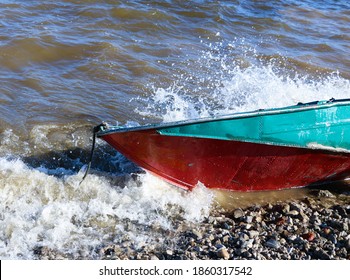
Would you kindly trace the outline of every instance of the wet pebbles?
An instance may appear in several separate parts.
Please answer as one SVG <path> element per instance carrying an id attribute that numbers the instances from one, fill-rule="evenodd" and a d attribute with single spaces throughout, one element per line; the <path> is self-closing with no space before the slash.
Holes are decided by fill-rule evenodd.
<path id="1" fill-rule="evenodd" d="M 164 232 L 168 237 L 160 243 L 147 245 L 136 248 L 131 241 L 125 241 L 119 244 L 102 246 L 97 250 L 94 258 L 105 259 L 125 259 L 152 260 L 175 259 L 179 260 L 212 259 L 244 259 L 273 260 L 277 259 L 288 260 L 299 260 L 318 259 L 325 260 L 350 259 L 350 194 L 346 193 L 335 195 L 328 191 L 318 190 L 315 195 L 301 200 L 287 201 L 259 206 L 251 206 L 243 209 L 239 208 L 229 212 L 218 209 L 214 210 L 212 214 L 200 223 L 192 223 L 182 220 L 176 222 L 174 231 Z M 37 255 L 39 259 L 68 258 L 53 254 L 50 250 L 43 248 L 37 248 Z"/>

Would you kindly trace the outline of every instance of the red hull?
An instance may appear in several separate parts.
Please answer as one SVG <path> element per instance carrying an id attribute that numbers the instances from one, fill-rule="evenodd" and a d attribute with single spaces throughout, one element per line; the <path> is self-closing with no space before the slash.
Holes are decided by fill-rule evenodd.
<path id="1" fill-rule="evenodd" d="M 100 136 L 112 146 L 138 165 L 147 170 L 182 188 L 191 189 L 199 182 L 203 183 L 206 187 L 239 191 L 249 191 L 272 190 L 305 186 L 310 184 L 343 179 L 350 175 L 350 153 L 335 153 L 319 150 L 242 142 L 188 137 L 163 136 L 153 129 L 148 130 L 117 132 Z"/>

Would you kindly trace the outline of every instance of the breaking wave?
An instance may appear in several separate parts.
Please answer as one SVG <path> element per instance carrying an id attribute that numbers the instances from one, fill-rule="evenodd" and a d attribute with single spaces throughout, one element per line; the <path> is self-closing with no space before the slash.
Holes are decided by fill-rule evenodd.
<path id="1" fill-rule="evenodd" d="M 185 61 L 186 67 L 180 67 L 187 69 L 187 73 L 175 73 L 172 80 L 177 81 L 166 87 L 158 86 L 152 83 L 152 95 L 144 100 L 143 105 L 138 108 L 136 112 L 149 118 L 155 118 L 165 122 L 196 118 L 269 108 L 275 108 L 294 105 L 300 102 L 306 103 L 310 101 L 348 98 L 350 94 L 350 80 L 341 77 L 339 73 L 309 65 L 310 69 L 307 73 L 298 68 L 295 61 L 289 60 L 282 56 L 261 56 L 252 48 L 245 46 L 228 44 L 225 48 L 222 43 L 210 45 L 210 50 L 202 53 L 201 58 L 197 61 Z M 237 51 L 242 55 L 237 59 Z"/>

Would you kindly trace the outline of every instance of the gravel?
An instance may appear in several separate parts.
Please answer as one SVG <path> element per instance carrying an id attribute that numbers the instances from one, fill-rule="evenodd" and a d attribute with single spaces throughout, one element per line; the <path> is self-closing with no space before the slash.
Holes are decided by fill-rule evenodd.
<path id="1" fill-rule="evenodd" d="M 158 244 L 145 245 L 140 248 L 134 245 L 132 241 L 103 245 L 96 249 L 94 256 L 82 256 L 78 257 L 61 254 L 45 247 L 35 248 L 34 253 L 37 259 L 66 259 L 75 258 L 153 260 L 175 259 L 180 260 L 245 259 L 268 260 L 299 260 L 318 259 L 327 260 L 350 259 L 350 196 L 349 192 L 335 194 L 327 190 L 315 190 L 313 194 L 303 199 L 279 202 L 273 204 L 269 203 L 261 206 L 255 205 L 244 208 L 238 208 L 228 212 L 220 208 L 212 211 L 211 215 L 201 222 L 193 223 L 183 220 L 177 221 L 174 230 L 165 241 Z"/>

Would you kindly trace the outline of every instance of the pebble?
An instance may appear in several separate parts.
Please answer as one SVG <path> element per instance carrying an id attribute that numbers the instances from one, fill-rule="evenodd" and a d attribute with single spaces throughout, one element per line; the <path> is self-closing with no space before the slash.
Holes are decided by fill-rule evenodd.
<path id="1" fill-rule="evenodd" d="M 329 254 L 321 248 L 319 249 L 317 249 L 314 254 L 314 255 L 316 258 L 317 259 L 326 260 L 330 260 L 331 258 Z"/>
<path id="2" fill-rule="evenodd" d="M 278 249 L 280 247 L 280 243 L 275 239 L 272 238 L 272 239 L 267 240 L 265 244 L 267 247 Z"/>
<path id="3" fill-rule="evenodd" d="M 285 204 L 283 207 L 283 211 L 282 209 L 283 213 L 286 213 L 284 214 L 288 213 L 290 210 L 290 205 L 289 204 Z"/>
<path id="4" fill-rule="evenodd" d="M 308 223 L 310 219 L 309 218 L 304 212 L 300 212 L 300 216 L 301 216 L 303 224 L 304 223 Z"/>
<path id="5" fill-rule="evenodd" d="M 159 242 L 144 243 L 141 247 L 126 234 L 119 243 L 102 244 L 89 255 L 89 251 L 85 250 L 80 254 L 73 256 L 44 246 L 33 249 L 33 254 L 36 259 L 121 259 L 159 260 L 168 259 L 194 260 L 225 259 L 256 259 L 261 260 L 290 259 L 294 260 L 309 259 L 320 259 L 324 260 L 335 259 L 350 259 L 350 234 L 349 230 L 350 222 L 350 192 L 342 196 L 343 205 L 339 201 L 338 196 L 328 191 L 321 190 L 314 192 L 315 196 L 296 201 L 296 200 L 243 208 L 238 208 L 228 214 L 223 210 L 213 210 L 210 216 L 204 220 L 196 223 L 183 220 L 174 220 L 174 230 L 163 230 L 160 225 L 156 227 L 150 227 L 150 234 L 159 234 Z M 125 226 L 133 232 L 136 227 L 133 221 L 127 221 Z"/>
<path id="6" fill-rule="evenodd" d="M 330 234 L 328 237 L 328 241 L 329 240 L 334 244 L 336 245 L 337 243 L 337 238 L 334 234 Z"/>
<path id="7" fill-rule="evenodd" d="M 173 254 L 173 251 L 168 249 L 167 251 L 166 249 L 166 254 L 170 256 L 174 255 Z"/>
<path id="8" fill-rule="evenodd" d="M 308 232 L 304 234 L 303 233 L 302 238 L 310 242 L 311 240 L 312 242 L 315 238 L 315 234 L 312 232 Z"/>
<path id="9" fill-rule="evenodd" d="M 276 220 L 276 225 L 279 226 L 284 225 L 286 222 L 286 218 L 285 217 L 281 217 Z"/>
<path id="10" fill-rule="evenodd" d="M 203 236 L 201 232 L 195 229 L 194 230 L 193 228 L 192 233 L 195 237 L 197 239 L 202 239 L 202 235 Z"/>
<path id="11" fill-rule="evenodd" d="M 247 216 L 246 219 L 245 218 L 247 224 L 251 224 L 253 220 L 253 216 Z"/>
<path id="12" fill-rule="evenodd" d="M 249 238 L 253 239 L 254 238 L 259 236 L 259 232 L 255 230 L 250 230 L 249 233 Z"/>
<path id="13" fill-rule="evenodd" d="M 249 240 L 249 236 L 245 233 L 240 233 L 239 236 L 239 240 L 242 242 Z"/>
<path id="14" fill-rule="evenodd" d="M 346 242 L 345 245 L 346 243 L 345 247 L 349 252 L 350 250 L 350 238 L 349 239 L 348 238 Z"/>
<path id="15" fill-rule="evenodd" d="M 251 240 L 244 241 L 241 246 L 241 248 L 252 248 L 253 246 L 254 239 L 253 241 L 253 239 L 249 239 Z"/>
<path id="16" fill-rule="evenodd" d="M 238 219 L 244 216 L 245 215 L 244 211 L 240 208 L 239 208 L 235 210 L 234 211 L 233 215 L 235 219 Z"/>
<path id="17" fill-rule="evenodd" d="M 296 210 L 292 210 L 288 212 L 287 215 L 292 216 L 298 216 L 299 214 L 300 213 Z"/>
<path id="18" fill-rule="evenodd" d="M 217 252 L 217 256 L 220 258 L 227 259 L 225 260 L 229 259 L 230 255 L 225 247 L 222 247 L 218 249 Z"/>
<path id="19" fill-rule="evenodd" d="M 317 196 L 320 197 L 335 198 L 335 194 L 334 196 L 330 191 L 326 190 L 319 190 Z"/>
<path id="20" fill-rule="evenodd" d="M 159 258 L 155 255 L 151 255 L 150 258 L 150 260 L 159 260 Z"/>

